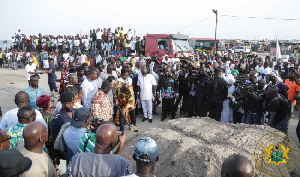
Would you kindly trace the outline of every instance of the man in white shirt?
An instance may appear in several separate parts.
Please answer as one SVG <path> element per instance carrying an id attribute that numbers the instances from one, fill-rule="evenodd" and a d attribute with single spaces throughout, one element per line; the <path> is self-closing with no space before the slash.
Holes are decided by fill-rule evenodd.
<path id="1" fill-rule="evenodd" d="M 30 76 L 36 74 L 41 74 L 45 73 L 43 71 L 39 72 L 36 72 L 36 65 L 34 64 L 32 59 L 30 58 L 29 57 L 28 63 L 25 67 L 26 72 L 26 76 L 29 84 L 30 86 Z"/>
<path id="2" fill-rule="evenodd" d="M 100 50 L 101 43 L 102 39 L 102 33 L 100 29 L 98 27 L 96 35 L 96 39 L 97 49 Z"/>
<path id="3" fill-rule="evenodd" d="M 95 84 L 94 80 L 96 80 L 98 75 L 98 69 L 92 69 L 89 74 L 87 78 L 85 79 L 81 85 L 81 86 L 83 90 L 83 99 L 82 97 L 83 104 L 85 108 L 91 108 L 91 101 L 97 90 L 98 90 L 96 85 Z"/>
<path id="4" fill-rule="evenodd" d="M 95 55 L 96 60 L 96 64 L 102 61 L 102 56 L 98 53 L 100 52 L 96 52 L 96 57 Z"/>
<path id="5" fill-rule="evenodd" d="M 80 64 L 81 66 L 83 62 L 84 64 L 86 61 L 87 56 L 86 55 L 85 53 L 81 54 L 80 59 L 79 65 Z"/>
<path id="6" fill-rule="evenodd" d="M 130 28 L 127 33 L 127 40 L 130 41 L 133 36 L 133 33 Z"/>
<path id="7" fill-rule="evenodd" d="M 68 61 L 68 60 L 70 56 L 68 52 L 67 51 L 66 49 L 65 52 L 63 55 L 63 59 L 67 61 Z"/>
<path id="8" fill-rule="evenodd" d="M 5 130 L 5 129 L 18 123 L 18 117 L 17 115 L 19 108 L 24 107 L 29 105 L 30 100 L 28 94 L 23 91 L 19 91 L 15 96 L 15 103 L 17 106 L 18 107 L 6 112 L 3 116 L 0 122 L 0 129 Z M 42 115 L 39 111 L 35 109 L 36 115 L 36 121 L 39 121 L 43 123 L 46 127 L 47 129 L 47 125 Z"/>
<path id="9" fill-rule="evenodd" d="M 118 77 L 116 73 L 113 69 L 113 65 L 112 64 L 108 64 L 107 67 L 107 69 L 100 74 L 100 76 L 103 81 L 107 79 L 109 75 L 110 76 L 114 76 L 116 80 Z"/>
<path id="10" fill-rule="evenodd" d="M 58 41 L 59 52 L 63 52 L 62 51 L 63 47 L 62 49 L 63 45 L 63 38 L 61 35 L 58 40 Z"/>
<path id="11" fill-rule="evenodd" d="M 76 35 L 74 42 L 75 50 L 75 52 L 79 52 L 80 54 L 80 47 L 79 49 L 80 41 Z"/>
<path id="12" fill-rule="evenodd" d="M 138 77 L 138 83 L 137 81 L 138 89 L 138 97 L 140 98 L 142 105 L 144 115 L 143 122 L 148 119 L 149 119 L 149 123 L 152 123 L 152 104 L 153 96 L 156 95 L 156 86 L 157 84 L 155 79 L 153 75 L 149 74 L 147 68 L 143 67 L 145 68 L 142 68 L 141 73 Z"/>
<path id="13" fill-rule="evenodd" d="M 263 62 L 259 62 L 259 66 L 258 64 L 255 69 L 258 71 L 259 77 L 258 75 L 258 80 L 261 80 L 262 79 L 264 75 L 264 71 Z"/>

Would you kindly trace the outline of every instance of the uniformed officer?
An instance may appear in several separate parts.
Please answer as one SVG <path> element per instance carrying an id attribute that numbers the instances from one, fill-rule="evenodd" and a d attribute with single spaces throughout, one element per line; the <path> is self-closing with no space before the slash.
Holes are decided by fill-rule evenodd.
<path id="1" fill-rule="evenodd" d="M 175 119 L 175 105 L 174 107 L 175 98 L 178 99 L 179 97 L 178 89 L 178 85 L 177 80 L 175 80 L 174 76 L 171 76 L 171 68 L 169 67 L 168 66 L 165 70 L 165 74 L 161 76 L 160 77 L 158 83 L 158 89 L 156 90 L 161 91 L 162 103 L 162 116 L 161 121 L 164 121 L 166 118 L 168 114 L 168 111 L 171 115 L 171 119 Z M 159 92 L 157 93 L 159 96 Z"/>
<path id="2" fill-rule="evenodd" d="M 46 70 L 45 73 L 48 73 L 48 84 L 50 88 L 51 93 L 50 97 L 51 96 L 57 97 L 58 89 L 57 89 L 55 81 L 57 77 L 55 73 L 55 67 L 53 58 L 49 58 L 48 63 L 49 61 L 49 70 Z"/>
<path id="3" fill-rule="evenodd" d="M 55 141 L 55 140 L 60 131 L 62 125 L 66 123 L 71 121 L 75 111 L 74 109 L 73 111 L 74 97 L 73 93 L 69 91 L 64 91 L 66 92 L 61 93 L 60 98 L 61 104 L 62 102 L 62 107 L 60 111 L 56 114 L 51 123 L 51 130 L 53 141 L 54 143 Z"/>

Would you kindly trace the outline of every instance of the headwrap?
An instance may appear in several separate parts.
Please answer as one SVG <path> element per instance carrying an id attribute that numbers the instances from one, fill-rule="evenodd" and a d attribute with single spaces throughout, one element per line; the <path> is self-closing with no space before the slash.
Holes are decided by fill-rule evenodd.
<path id="1" fill-rule="evenodd" d="M 36 104 L 39 108 L 43 108 L 44 109 L 48 107 L 48 104 L 51 99 L 49 96 L 45 95 L 41 95 L 41 96 L 37 98 L 36 103 Z"/>

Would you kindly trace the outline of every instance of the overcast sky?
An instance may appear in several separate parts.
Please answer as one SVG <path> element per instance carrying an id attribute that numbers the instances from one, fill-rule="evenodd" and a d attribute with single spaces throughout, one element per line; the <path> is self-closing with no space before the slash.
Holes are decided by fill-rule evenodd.
<path id="1" fill-rule="evenodd" d="M 211 9 L 218 9 L 219 16 L 217 38 L 222 39 L 275 39 L 276 35 L 280 39 L 300 39 L 300 0 L 254 0 L 250 1 L 240 0 L 171 0 L 151 0 L 147 1 L 143 0 L 109 0 L 104 2 L 101 0 L 1 0 L 1 16 L 0 39 L 10 39 L 17 29 L 21 29 L 21 32 L 27 35 L 40 33 L 45 34 L 68 34 L 73 35 L 80 32 L 83 33 L 95 28 L 102 27 L 110 27 L 113 29 L 119 26 L 123 26 L 127 30 L 130 28 L 135 29 L 137 35 L 141 35 L 149 33 L 165 34 L 166 33 L 177 33 L 186 34 L 190 37 L 199 37 L 214 38 L 215 22 L 215 15 Z M 269 20 L 245 18 L 254 16 L 263 18 L 294 19 L 299 19 L 294 21 L 286 20 Z M 226 15 L 239 16 L 234 18 L 223 16 Z"/>

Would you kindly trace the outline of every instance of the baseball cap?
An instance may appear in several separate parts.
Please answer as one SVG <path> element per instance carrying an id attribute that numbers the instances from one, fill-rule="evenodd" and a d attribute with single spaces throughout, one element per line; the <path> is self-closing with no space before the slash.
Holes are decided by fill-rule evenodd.
<path id="1" fill-rule="evenodd" d="M 134 153 L 136 159 L 141 161 L 154 163 L 158 156 L 158 147 L 155 141 L 149 137 L 144 137 L 140 139 L 139 140 L 135 146 Z M 142 155 L 146 155 L 150 157 L 150 159 L 144 159 L 140 157 Z"/>
<path id="2" fill-rule="evenodd" d="M 0 153 L 0 176 L 17 176 L 21 174 L 30 169 L 32 162 L 28 157 L 24 157 L 18 150 L 14 149 L 11 149 L 7 150 L 1 150 Z"/>
<path id="3" fill-rule="evenodd" d="M 28 60 L 29 63 L 32 63 L 33 61 L 30 57 Z"/>
<path id="4" fill-rule="evenodd" d="M 86 121 L 90 116 L 90 110 L 87 108 L 82 107 L 82 108 L 77 109 L 74 114 L 74 116 L 71 122 L 70 122 L 72 126 L 76 127 L 77 128 L 82 127 Z"/>
<path id="5" fill-rule="evenodd" d="M 69 102 L 73 102 L 74 100 L 74 96 L 72 92 L 68 91 L 63 91 L 65 92 L 61 93 L 60 98 L 61 103 Z"/>

